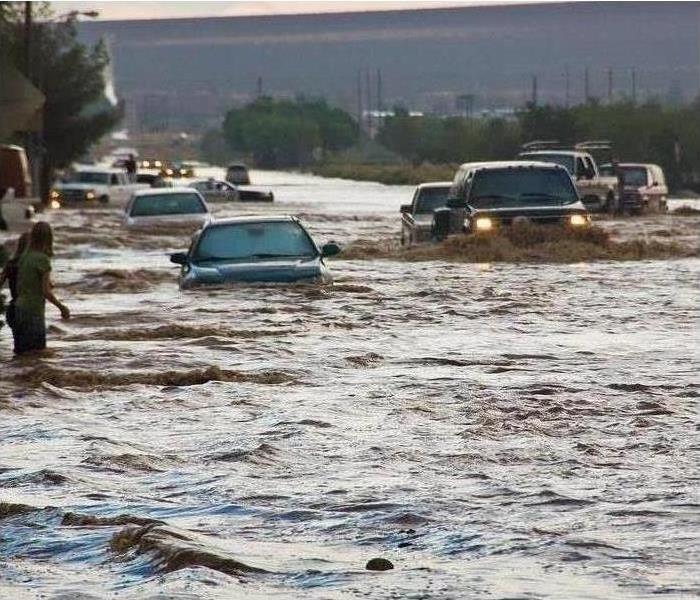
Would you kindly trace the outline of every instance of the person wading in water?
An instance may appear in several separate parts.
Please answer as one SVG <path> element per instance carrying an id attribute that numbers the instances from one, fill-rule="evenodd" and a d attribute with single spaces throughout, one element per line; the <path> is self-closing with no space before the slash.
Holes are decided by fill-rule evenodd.
<path id="1" fill-rule="evenodd" d="M 11 259 L 8 261 L 0 275 L 0 290 L 7 280 L 11 299 L 9 304 L 6 309 L 5 314 L 6 322 L 12 331 L 14 328 L 14 324 L 15 306 L 18 293 L 17 290 L 18 264 L 20 258 L 28 246 L 29 238 L 29 232 L 21 234 L 17 241 L 15 251 Z"/>
<path id="2" fill-rule="evenodd" d="M 53 295 L 50 277 L 51 266 L 50 258 L 53 254 L 53 235 L 50 225 L 45 222 L 38 222 L 33 227 L 29 235 L 28 249 L 19 257 L 17 272 L 17 297 L 15 308 L 13 333 L 14 337 L 14 353 L 19 354 L 35 350 L 43 350 L 46 346 L 45 301 L 47 300 L 56 306 L 64 319 L 70 318 L 70 310 Z"/>

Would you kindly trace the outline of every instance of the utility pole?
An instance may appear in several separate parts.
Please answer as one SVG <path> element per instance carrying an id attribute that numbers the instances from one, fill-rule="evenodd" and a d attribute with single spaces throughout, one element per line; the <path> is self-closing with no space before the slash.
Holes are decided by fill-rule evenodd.
<path id="1" fill-rule="evenodd" d="M 568 109 L 570 105 L 570 74 L 568 64 L 565 68 L 565 107 Z"/>
<path id="2" fill-rule="evenodd" d="M 31 48 L 32 26 L 33 17 L 32 10 L 32 2 L 27 1 L 23 4 L 25 5 L 24 40 L 25 76 L 31 80 Z"/>
<path id="3" fill-rule="evenodd" d="M 383 111 L 382 83 L 381 69 L 378 68 L 376 78 L 377 76 L 377 95 L 376 102 L 378 111 Z"/>
<path id="4" fill-rule="evenodd" d="M 363 111 L 362 90 L 362 86 L 361 71 L 362 70 L 358 69 L 357 74 L 357 102 L 358 116 L 357 118 L 360 131 L 362 131 L 363 125 Z"/>
<path id="5" fill-rule="evenodd" d="M 538 85 L 537 76 L 533 74 L 532 81 L 532 97 L 531 102 L 533 107 L 536 107 L 538 102 Z"/>
<path id="6" fill-rule="evenodd" d="M 636 106 L 637 98 L 637 88 L 636 73 L 636 69 L 632 69 L 632 101 Z"/>
<path id="7" fill-rule="evenodd" d="M 613 101 L 613 72 L 612 68 L 608 68 L 608 104 L 611 105 Z"/>
<path id="8" fill-rule="evenodd" d="M 263 94 L 263 80 L 261 76 L 258 76 L 257 81 L 257 87 L 256 94 L 259 99 Z"/>
<path id="9" fill-rule="evenodd" d="M 368 133 L 371 138 L 372 126 L 372 118 L 371 114 L 372 108 L 371 81 L 370 68 L 369 70 L 369 66 L 366 70 L 366 95 L 367 125 Z"/>
<path id="10" fill-rule="evenodd" d="M 588 67 L 586 67 L 584 73 L 584 95 L 585 103 L 588 104 L 589 102 L 590 97 L 589 82 L 589 72 Z"/>

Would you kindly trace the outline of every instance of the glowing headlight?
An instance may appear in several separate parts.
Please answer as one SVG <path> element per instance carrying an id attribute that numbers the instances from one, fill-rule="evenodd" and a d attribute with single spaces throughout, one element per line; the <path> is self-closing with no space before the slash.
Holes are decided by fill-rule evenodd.
<path id="1" fill-rule="evenodd" d="M 53 209 L 57 209 L 61 206 L 59 201 L 55 199 L 53 199 L 52 201 L 51 199 L 50 207 Z"/>
<path id="2" fill-rule="evenodd" d="M 475 225 L 477 231 L 490 231 L 493 227 L 493 222 L 491 218 L 485 217 L 476 218 Z"/>
<path id="3" fill-rule="evenodd" d="M 173 175 L 173 170 L 171 169 L 166 169 L 166 174 L 170 176 Z"/>
<path id="4" fill-rule="evenodd" d="M 142 161 L 142 167 L 145 168 L 149 168 L 150 166 L 150 162 L 146 160 Z"/>
<path id="5" fill-rule="evenodd" d="M 163 166 L 161 161 L 160 160 L 156 160 L 154 163 L 154 166 L 158 168 L 159 168 Z"/>
<path id="6" fill-rule="evenodd" d="M 49 195 L 51 200 L 56 200 L 60 198 L 60 193 L 56 190 L 51 190 Z"/>
<path id="7" fill-rule="evenodd" d="M 570 216 L 570 225 L 576 227 L 583 226 L 587 225 L 588 222 L 585 216 L 580 214 L 575 214 Z"/>
<path id="8" fill-rule="evenodd" d="M 94 192 L 92 191 L 87 191 L 85 195 L 85 198 L 88 200 L 92 200 L 96 197 Z"/>

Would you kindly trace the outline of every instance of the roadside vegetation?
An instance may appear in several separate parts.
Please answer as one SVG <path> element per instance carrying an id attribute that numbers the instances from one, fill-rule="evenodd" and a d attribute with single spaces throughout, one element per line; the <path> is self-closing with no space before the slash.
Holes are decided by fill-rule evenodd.
<path id="1" fill-rule="evenodd" d="M 223 126 L 223 138 L 232 153 L 250 155 L 257 166 L 264 168 L 281 168 L 301 166 L 320 160 L 329 153 L 343 150 L 353 145 L 358 140 L 358 128 L 352 117 L 342 110 L 330 107 L 324 100 L 308 100 L 301 98 L 294 101 L 262 97 L 243 108 L 230 110 L 226 115 Z M 210 136 L 206 141 L 213 145 L 215 140 Z"/>

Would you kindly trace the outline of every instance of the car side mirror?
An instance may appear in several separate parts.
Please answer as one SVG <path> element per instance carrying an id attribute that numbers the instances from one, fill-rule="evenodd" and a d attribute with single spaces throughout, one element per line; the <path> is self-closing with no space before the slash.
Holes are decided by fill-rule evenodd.
<path id="1" fill-rule="evenodd" d="M 185 265 L 187 262 L 187 253 L 183 252 L 177 252 L 170 255 L 170 262 L 180 265 Z"/>
<path id="2" fill-rule="evenodd" d="M 410 214 L 412 211 L 412 205 L 410 204 L 404 204 L 400 206 L 400 213 L 405 214 Z"/>
<path id="3" fill-rule="evenodd" d="M 321 257 L 328 257 L 336 255 L 340 253 L 341 249 L 339 245 L 333 242 L 329 242 L 322 246 L 321 251 Z"/>

